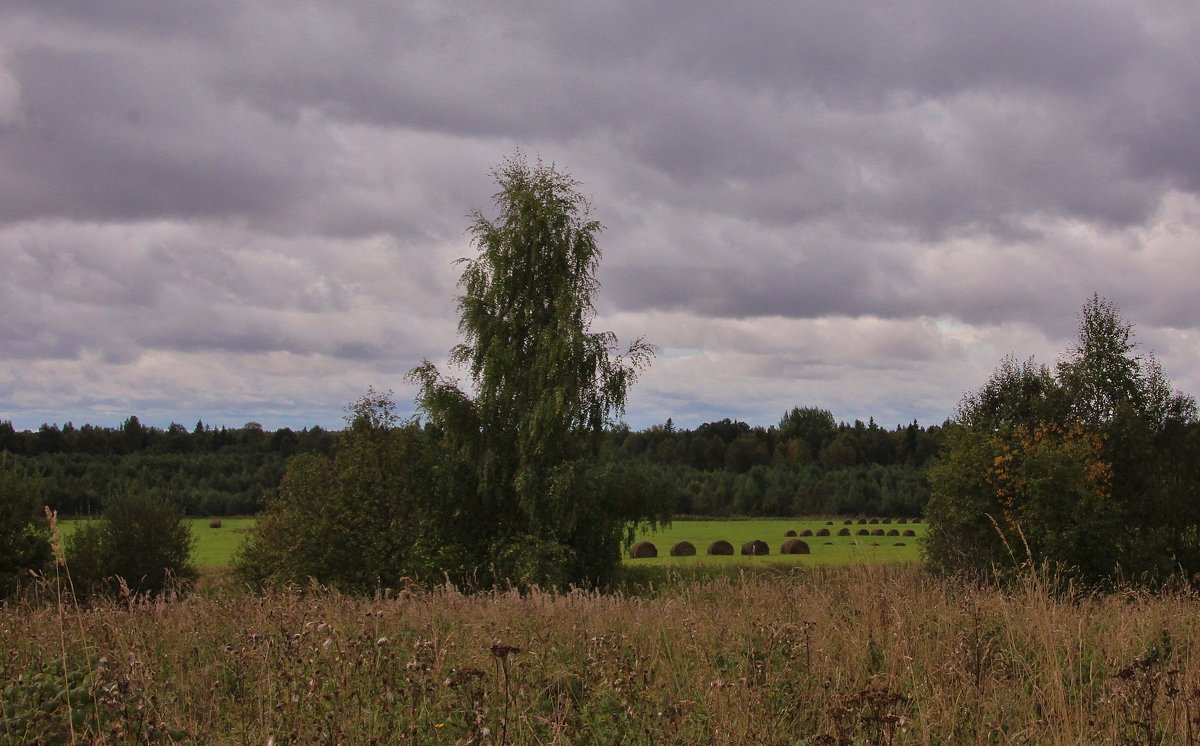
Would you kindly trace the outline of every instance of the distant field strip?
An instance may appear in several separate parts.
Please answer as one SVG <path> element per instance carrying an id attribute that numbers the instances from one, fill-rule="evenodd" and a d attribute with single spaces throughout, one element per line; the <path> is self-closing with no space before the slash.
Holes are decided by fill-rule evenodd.
<path id="1" fill-rule="evenodd" d="M 193 552 L 193 560 L 197 568 L 203 570 L 216 569 L 229 566 L 236 551 L 247 537 L 256 522 L 255 517 L 221 517 L 219 529 L 210 527 L 211 518 L 184 518 L 196 540 Z M 87 522 L 83 519 L 60 520 L 60 527 L 65 539 L 80 525 Z"/>
<path id="2" fill-rule="evenodd" d="M 703 520 L 678 520 L 666 529 L 654 533 L 640 532 L 636 541 L 650 541 L 657 547 L 658 558 L 632 560 L 625 556 L 625 562 L 640 565 L 759 563 L 765 562 L 822 565 L 842 565 L 860 562 L 920 562 L 918 540 L 924 533 L 924 524 L 857 524 L 844 524 L 844 519 L 797 518 L 793 519 Z M 185 518 L 196 538 L 193 558 L 196 566 L 203 571 L 229 566 L 236 551 L 247 537 L 256 520 L 252 517 L 222 517 L 220 528 L 211 528 L 209 518 Z M 829 529 L 830 536 L 799 537 L 811 548 L 809 555 L 785 555 L 778 553 L 789 529 L 800 533 L 807 529 L 815 534 L 822 529 Z M 764 557 L 746 557 L 737 553 L 742 544 L 757 539 L 767 542 L 771 552 Z M 710 556 L 705 553 L 711 543 L 722 538 L 734 545 L 734 556 Z M 696 557 L 670 557 L 671 546 L 682 541 L 692 542 L 696 549 Z M 914 530 L 916 537 L 856 535 L 860 529 L 890 531 Z M 69 536 L 83 519 L 60 521 L 64 536 Z M 851 529 L 851 536 L 837 536 L 838 530 Z"/>
<path id="3" fill-rule="evenodd" d="M 796 518 L 790 519 L 705 520 L 677 520 L 669 527 L 656 533 L 640 532 L 636 540 L 653 542 L 658 552 L 657 558 L 637 559 L 625 558 L 625 562 L 635 565 L 668 565 L 740 563 L 788 563 L 818 565 L 843 565 L 860 562 L 920 562 L 919 539 L 924 535 L 924 523 L 859 524 L 855 518 L 853 524 L 845 524 L 843 518 L 832 519 Z M 799 536 L 811 549 L 808 555 L 784 555 L 779 552 L 789 529 L 801 533 L 808 529 L 814 536 Z M 742 545 L 756 539 L 766 542 L 771 550 L 768 555 L 756 557 L 743 556 L 739 553 Z M 716 540 L 724 540 L 733 544 L 735 555 L 731 556 L 711 556 L 706 554 L 709 545 Z M 669 557 L 671 547 L 682 540 L 695 545 L 696 556 Z M 864 529 L 868 531 L 883 530 L 884 536 L 861 536 L 856 533 Z M 892 529 L 901 534 L 906 530 L 912 530 L 917 536 L 886 536 Z M 850 529 L 851 536 L 837 536 L 840 529 Z M 815 536 L 821 529 L 829 530 L 829 536 Z"/>

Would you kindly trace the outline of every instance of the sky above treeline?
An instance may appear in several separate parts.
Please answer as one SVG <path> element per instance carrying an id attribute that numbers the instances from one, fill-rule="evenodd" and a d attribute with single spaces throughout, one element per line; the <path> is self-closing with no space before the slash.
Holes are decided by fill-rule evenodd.
<path id="1" fill-rule="evenodd" d="M 441 365 L 457 340 L 457 258 L 471 255 L 468 212 L 492 213 L 492 169 L 518 149 L 572 173 L 604 226 L 595 330 L 612 329 L 624 343 L 643 335 L 661 350 L 632 393 L 626 420 L 636 430 L 671 418 L 681 428 L 727 417 L 769 426 L 793 406 L 821 406 L 842 420 L 937 424 L 1009 354 L 1053 364 L 1070 343 L 1081 306 L 1094 292 L 1116 303 L 1179 389 L 1200 394 L 1200 6 L 1192 0 L 963 2 L 959 0 L 694 3 L 595 3 L 210 0 L 10 1 L 0 4 L 0 417 L 30 430 L 45 422 L 115 425 L 135 413 L 146 423 L 341 427 L 346 405 L 374 386 L 412 409 L 404 374 L 425 357 Z"/>

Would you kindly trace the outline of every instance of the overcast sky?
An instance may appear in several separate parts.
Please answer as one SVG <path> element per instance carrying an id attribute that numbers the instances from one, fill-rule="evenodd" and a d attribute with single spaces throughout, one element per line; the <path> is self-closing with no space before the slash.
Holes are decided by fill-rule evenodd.
<path id="1" fill-rule="evenodd" d="M 412 408 L 404 373 L 426 357 L 442 365 L 456 337 L 457 258 L 473 254 L 466 230 L 473 207 L 491 215 L 491 169 L 518 148 L 572 173 L 604 226 L 596 330 L 611 329 L 625 342 L 642 335 L 662 349 L 633 392 L 626 420 L 637 429 L 672 418 L 682 428 L 726 417 L 769 426 L 793 406 L 827 407 L 839 420 L 937 424 L 1010 353 L 1052 364 L 1071 340 L 1082 304 L 1095 292 L 1116 303 L 1179 389 L 1200 394 L 1200 5 L 1195 0 L 820 2 L 458 2 L 210 0 L 3 0 L 0 4 L 0 418 L 32 430 L 44 422 L 115 425 L 132 413 L 148 423 L 341 427 L 346 405 L 374 385 Z"/>

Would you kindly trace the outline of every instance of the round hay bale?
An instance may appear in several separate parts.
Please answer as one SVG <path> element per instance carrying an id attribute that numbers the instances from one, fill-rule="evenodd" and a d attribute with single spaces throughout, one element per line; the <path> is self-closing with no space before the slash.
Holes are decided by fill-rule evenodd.
<path id="1" fill-rule="evenodd" d="M 785 532 L 785 537 L 794 537 L 798 535 L 794 529 L 790 529 Z"/>
<path id="2" fill-rule="evenodd" d="M 730 542 L 723 540 L 716 540 L 710 544 L 707 550 L 707 555 L 734 555 L 734 547 Z"/>
<path id="3" fill-rule="evenodd" d="M 826 520 L 826 525 L 833 525 L 834 522 L 831 520 L 827 521 Z"/>
<path id="4" fill-rule="evenodd" d="M 819 537 L 826 537 L 830 535 L 830 530 L 827 528 L 822 528 L 817 531 L 815 535 Z"/>
<path id="5" fill-rule="evenodd" d="M 903 542 L 895 542 L 893 546 L 900 547 L 906 546 L 907 545 Z"/>
<path id="6" fill-rule="evenodd" d="M 872 536 L 885 536 L 885 530 L 877 528 L 872 530 L 871 533 Z"/>
<path id="7" fill-rule="evenodd" d="M 813 535 L 813 531 L 809 529 L 805 529 L 800 532 L 799 536 L 804 537 L 809 537 Z"/>
<path id="8" fill-rule="evenodd" d="M 916 537 L 916 532 L 912 529 L 905 529 L 902 534 L 903 536 L 910 537 Z"/>
<path id="9" fill-rule="evenodd" d="M 807 543 L 802 540 L 797 538 L 793 538 L 784 542 L 780 550 L 781 554 L 810 554 L 810 549 Z"/>
<path id="10" fill-rule="evenodd" d="M 218 529 L 222 527 L 222 522 L 220 518 L 213 517 L 209 522 L 209 527 L 214 529 Z"/>
<path id="11" fill-rule="evenodd" d="M 824 545 L 828 546 L 832 546 L 835 544 L 832 542 L 825 542 Z"/>
<path id="12" fill-rule="evenodd" d="M 867 523 L 867 519 L 865 518 L 859 518 L 857 521 L 858 524 L 865 524 Z"/>
<path id="13" fill-rule="evenodd" d="M 883 518 L 881 522 L 883 524 L 890 524 L 892 523 L 892 519 L 890 518 Z"/>
<path id="14" fill-rule="evenodd" d="M 692 556 L 696 555 L 696 548 L 691 542 L 685 541 L 680 541 L 671 547 L 670 552 L 670 556 Z"/>
<path id="15" fill-rule="evenodd" d="M 761 556 L 769 554 L 769 545 L 765 542 L 757 539 L 743 544 L 740 551 L 742 555 L 751 556 Z"/>
<path id="16" fill-rule="evenodd" d="M 870 530 L 865 528 L 860 528 L 856 533 L 860 536 L 870 536 Z"/>
<path id="17" fill-rule="evenodd" d="M 870 518 L 868 522 L 869 524 L 874 525 L 879 523 L 879 519 L 877 518 Z"/>
<path id="18" fill-rule="evenodd" d="M 919 518 L 913 518 L 911 521 L 912 524 L 917 524 L 921 523 L 921 519 Z"/>
<path id="19" fill-rule="evenodd" d="M 851 536 L 851 529 L 844 527 L 837 532 L 837 536 Z"/>
<path id="20" fill-rule="evenodd" d="M 899 524 L 905 524 L 908 522 L 906 518 L 902 517 L 897 519 L 896 523 Z"/>
<path id="21" fill-rule="evenodd" d="M 844 525 L 853 525 L 853 519 L 845 519 L 843 522 Z"/>
<path id="22" fill-rule="evenodd" d="M 657 549 L 653 543 L 646 541 L 642 541 L 633 546 L 630 553 L 632 558 L 636 559 L 649 558 L 654 558 L 658 556 Z"/>
<path id="23" fill-rule="evenodd" d="M 889 529 L 887 532 L 887 536 L 899 536 L 900 534 L 899 530 L 892 528 L 894 529 Z"/>

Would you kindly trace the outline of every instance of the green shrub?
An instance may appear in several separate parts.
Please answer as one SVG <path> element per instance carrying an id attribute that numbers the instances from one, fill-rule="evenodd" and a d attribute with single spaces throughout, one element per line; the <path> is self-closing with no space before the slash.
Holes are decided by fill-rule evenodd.
<path id="1" fill-rule="evenodd" d="M 6 453 L 0 459 L 0 598 L 6 598 L 19 587 L 22 577 L 27 577 L 29 571 L 43 569 L 52 560 L 48 528 L 41 516 L 41 505 L 38 481 L 32 476 L 19 472 Z"/>
<path id="2" fill-rule="evenodd" d="M 1200 572 L 1200 555 L 1195 538 L 1200 530 L 1200 501 L 1196 500 L 1200 460 L 1200 423 L 1194 398 L 1174 390 L 1154 356 L 1140 351 L 1132 330 L 1115 305 L 1094 295 L 1082 308 L 1077 339 L 1053 367 L 1006 357 L 982 388 L 965 396 L 947 432 L 938 462 L 930 470 L 931 495 L 925 511 L 930 527 L 923 546 L 929 566 L 939 571 L 1015 577 L 1020 562 L 1061 567 L 1064 575 L 1084 584 L 1106 585 L 1115 580 L 1154 584 Z"/>
<path id="3" fill-rule="evenodd" d="M 474 511 L 462 509 L 456 521 L 451 503 L 441 498 L 443 484 L 460 472 L 446 454 L 439 454 L 436 444 L 416 425 L 399 423 L 390 397 L 372 391 L 352 407 L 347 429 L 341 435 L 335 458 L 306 453 L 291 458 L 275 499 L 269 502 L 249 538 L 235 557 L 234 564 L 242 579 L 256 586 L 305 585 L 310 578 L 345 591 L 369 593 L 384 587 L 396 588 L 408 581 L 439 582 L 448 575 L 456 582 L 464 580 L 464 568 L 474 563 L 467 555 L 474 522 L 464 517 Z M 555 574 L 544 549 L 518 536 L 498 551 L 492 561 L 507 571 L 545 584 L 547 573 Z"/>
<path id="4" fill-rule="evenodd" d="M 83 597 L 94 595 L 116 596 L 128 592 L 134 595 L 157 595 L 169 588 L 178 590 L 197 577 L 190 560 L 194 540 L 178 506 L 162 497 L 141 491 L 127 490 L 110 497 L 100 520 L 80 526 L 67 540 L 66 555 L 76 593 Z"/>

